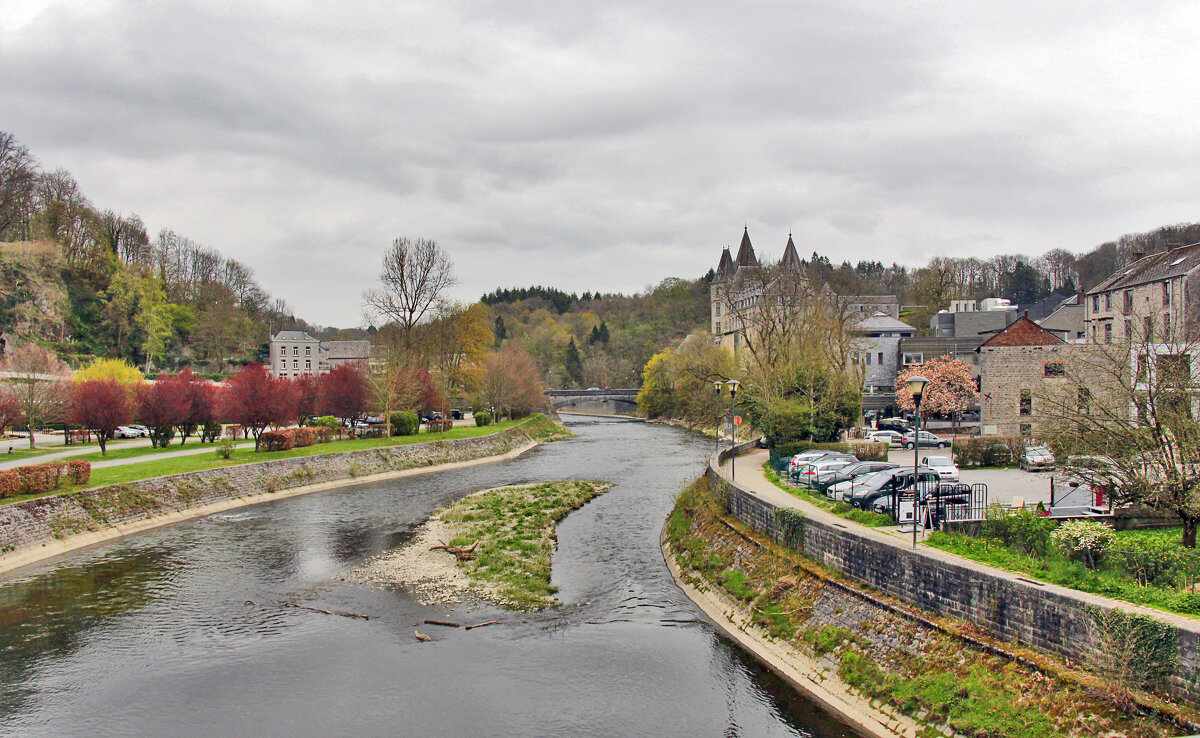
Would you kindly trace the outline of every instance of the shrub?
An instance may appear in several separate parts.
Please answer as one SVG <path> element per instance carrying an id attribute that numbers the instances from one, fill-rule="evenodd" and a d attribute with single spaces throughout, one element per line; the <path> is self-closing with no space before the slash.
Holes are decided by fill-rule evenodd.
<path id="1" fill-rule="evenodd" d="M 42 465 L 19 466 L 16 470 L 20 478 L 22 492 L 29 494 L 38 494 L 48 492 L 55 488 L 56 474 Z"/>
<path id="2" fill-rule="evenodd" d="M 319 427 L 311 428 L 315 433 L 317 438 L 316 442 L 321 444 L 331 442 L 335 430 L 327 427 L 321 426 Z"/>
<path id="3" fill-rule="evenodd" d="M 956 440 L 953 445 L 953 458 L 961 468 L 1009 466 L 1018 464 L 1025 450 L 1030 444 L 1030 439 L 1022 436 L 1007 437 L 969 438 Z"/>
<path id="4" fill-rule="evenodd" d="M 1022 510 L 1011 512 L 998 504 L 992 504 L 987 507 L 982 527 L 984 537 L 999 539 L 1009 546 L 1032 555 L 1045 556 L 1048 552 L 1054 522 L 1029 510 Z"/>
<path id="5" fill-rule="evenodd" d="M 62 478 L 66 468 L 66 462 L 49 462 L 38 465 L 47 471 L 44 472 L 50 477 L 52 489 L 56 489 L 60 487 L 62 482 Z"/>
<path id="6" fill-rule="evenodd" d="M 80 459 L 73 459 L 66 462 L 66 474 L 73 484 L 80 485 L 90 482 L 91 468 L 91 462 Z"/>
<path id="7" fill-rule="evenodd" d="M 419 418 L 415 412 L 397 412 L 392 414 L 390 419 L 393 436 L 405 436 L 415 434 L 419 428 Z"/>
<path id="8" fill-rule="evenodd" d="M 335 417 L 327 415 L 316 418 L 311 421 L 310 426 L 321 428 L 326 428 L 332 431 L 336 431 L 340 428 L 340 423 Z"/>
<path id="9" fill-rule="evenodd" d="M 284 431 L 266 431 L 260 434 L 258 450 L 262 452 L 269 452 L 289 450 L 294 447 L 294 441 L 292 436 Z"/>
<path id="10" fill-rule="evenodd" d="M 453 421 L 448 419 L 442 420 L 432 420 L 427 422 L 427 432 L 432 433 L 438 433 L 448 431 L 453 428 Z"/>
<path id="11" fill-rule="evenodd" d="M 1081 520 L 1072 520 L 1064 523 L 1051 533 L 1051 537 L 1057 547 L 1067 558 L 1082 562 L 1088 569 L 1096 569 L 1105 552 L 1112 546 L 1115 539 L 1114 529 L 1106 523 Z"/>
<path id="12" fill-rule="evenodd" d="M 1200 552 L 1182 549 L 1177 540 L 1168 540 L 1138 537 L 1134 538 L 1120 538 L 1114 541 L 1105 554 L 1106 568 L 1116 568 L 1122 570 L 1142 584 L 1164 587 L 1174 587 L 1193 580 L 1200 571 Z"/>
<path id="13" fill-rule="evenodd" d="M 224 427 L 224 436 L 227 438 L 236 440 L 243 432 L 242 426 L 237 424 L 233 424 Z"/>
<path id="14" fill-rule="evenodd" d="M 493 421 L 490 411 L 482 410 L 474 414 L 474 421 L 477 427 L 489 426 Z"/>
<path id="15" fill-rule="evenodd" d="M 293 442 L 293 447 L 306 447 L 314 445 L 318 440 L 318 435 L 315 429 L 309 428 L 293 428 L 282 431 L 291 437 Z"/>
<path id="16" fill-rule="evenodd" d="M 221 424 L 215 421 L 208 421 L 203 427 L 201 435 L 201 443 L 208 442 L 214 442 L 220 437 L 222 429 Z"/>
<path id="17" fill-rule="evenodd" d="M 231 458 L 236 448 L 236 439 L 227 436 L 219 441 L 216 450 L 217 457 L 227 460 Z"/>
<path id="18" fill-rule="evenodd" d="M 0 470 L 0 498 L 15 496 L 21 492 L 22 488 L 22 481 L 19 473 L 15 470 Z"/>

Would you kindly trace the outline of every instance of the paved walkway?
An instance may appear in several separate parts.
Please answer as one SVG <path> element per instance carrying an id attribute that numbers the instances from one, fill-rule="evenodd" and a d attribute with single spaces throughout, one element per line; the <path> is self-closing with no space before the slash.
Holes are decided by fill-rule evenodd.
<path id="1" fill-rule="evenodd" d="M 139 455 L 126 458 L 92 462 L 93 469 L 152 461 L 214 452 L 215 444 L 201 445 L 198 440 L 192 440 L 189 444 L 181 447 L 176 446 L 178 450 L 154 454 Z M 99 452 L 99 445 L 89 444 L 64 451 L 0 463 L 0 470 L 26 465 L 34 465 Z M 111 450 L 139 447 L 150 447 L 150 439 L 132 439 L 128 442 L 116 445 L 109 444 L 107 449 Z M 238 441 L 238 448 L 253 446 L 254 440 Z"/>

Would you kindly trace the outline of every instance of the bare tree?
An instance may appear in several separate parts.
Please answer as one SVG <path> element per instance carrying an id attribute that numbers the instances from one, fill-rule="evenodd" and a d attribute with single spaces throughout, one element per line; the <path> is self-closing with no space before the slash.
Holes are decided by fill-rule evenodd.
<path id="1" fill-rule="evenodd" d="M 402 339 L 406 341 L 414 326 L 418 324 L 442 297 L 443 293 L 457 282 L 449 255 L 434 240 L 396 238 L 384 255 L 379 288 L 365 291 L 364 298 L 368 311 L 395 323 L 400 329 Z"/>
<path id="2" fill-rule="evenodd" d="M 1140 503 L 1177 516 L 1183 525 L 1182 544 L 1194 549 L 1200 516 L 1200 428 L 1194 419 L 1200 367 L 1195 366 L 1200 342 L 1181 331 L 1163 331 L 1149 318 L 1143 323 L 1134 320 L 1134 337 L 1113 343 L 1081 346 L 1058 368 L 1067 381 L 1039 395 L 1036 416 L 1039 433 L 1049 441 L 1064 470 L 1111 496 L 1115 504 Z"/>
<path id="3" fill-rule="evenodd" d="M 38 174 L 38 168 L 36 160 L 26 147 L 18 143 L 12 134 L 0 130 L 0 241 L 28 239 L 29 220 L 32 213 L 34 191 Z"/>

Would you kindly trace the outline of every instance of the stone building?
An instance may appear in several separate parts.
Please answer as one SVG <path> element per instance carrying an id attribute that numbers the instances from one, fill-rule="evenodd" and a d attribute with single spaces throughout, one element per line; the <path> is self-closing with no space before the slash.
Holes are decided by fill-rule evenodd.
<path id="1" fill-rule="evenodd" d="M 726 346 L 735 353 L 745 344 L 747 332 L 754 323 L 754 318 L 750 314 L 772 287 L 765 278 L 763 269 L 745 228 L 736 256 L 731 255 L 729 248 L 723 249 L 710 289 L 710 328 L 716 343 Z M 825 285 L 815 286 L 809 294 L 824 294 L 831 298 L 835 308 L 847 325 L 852 325 L 877 313 L 898 319 L 900 307 L 897 297 L 893 295 L 872 296 L 868 295 L 840 296 L 835 294 Z M 778 266 L 791 273 L 800 274 L 804 267 L 790 234 Z"/>
<path id="2" fill-rule="evenodd" d="M 269 367 L 272 374 L 277 377 L 297 377 L 303 375 L 321 375 L 340 365 L 355 361 L 367 361 L 370 355 L 370 342 L 365 340 L 351 341 L 319 341 L 304 331 L 282 331 L 270 338 L 270 352 Z"/>
<path id="3" fill-rule="evenodd" d="M 863 411 L 882 410 L 895 404 L 895 389 L 901 341 L 914 335 L 915 328 L 880 312 L 855 324 L 854 348 L 863 378 Z"/>
<path id="4" fill-rule="evenodd" d="M 982 435 L 1031 435 L 1036 433 L 1035 421 L 1038 397 L 1056 388 L 1066 387 L 1069 362 L 1087 346 L 1066 343 L 1057 335 L 1037 325 L 1024 315 L 1002 331 L 980 344 L 976 350 L 978 354 L 980 421 Z"/>
<path id="5" fill-rule="evenodd" d="M 1168 246 L 1166 251 L 1139 258 L 1087 292 L 1084 306 L 1087 338 L 1091 343 L 1109 343 L 1131 340 L 1167 341 L 1177 336 L 1177 331 L 1195 317 L 1197 304 L 1200 299 L 1200 284 L 1196 281 L 1200 268 L 1200 243 L 1184 246 Z M 1194 328 L 1188 327 L 1184 334 L 1190 334 Z"/>

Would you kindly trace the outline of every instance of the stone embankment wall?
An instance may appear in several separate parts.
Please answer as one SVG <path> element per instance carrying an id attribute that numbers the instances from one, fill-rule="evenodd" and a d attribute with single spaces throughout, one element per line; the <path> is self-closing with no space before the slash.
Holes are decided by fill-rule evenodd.
<path id="1" fill-rule="evenodd" d="M 744 523 L 786 545 L 794 546 L 810 559 L 926 611 L 971 622 L 999 638 L 1018 642 L 1086 664 L 1093 659 L 1099 641 L 1093 613 L 1099 609 L 1145 610 L 1106 599 L 941 558 L 938 552 L 908 548 L 903 542 L 854 529 L 853 524 L 805 518 L 802 540 L 790 540 L 782 527 L 776 524 L 775 506 L 722 478 L 712 463 L 707 471 L 713 491 L 728 498 L 728 510 Z M 1200 624 L 1180 617 L 1153 614 L 1173 629 L 1179 654 L 1175 672 L 1166 682 L 1164 691 L 1194 704 L 1200 702 Z"/>
<path id="2" fill-rule="evenodd" d="M 525 446 L 533 440 L 521 425 L 487 436 L 275 460 L 161 477 L 30 500 L 0 507 L 0 555 L 17 555 L 51 542 L 193 508 L 305 486 L 340 481 L 415 468 L 501 455 Z"/>

